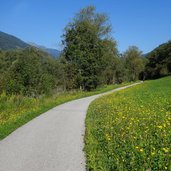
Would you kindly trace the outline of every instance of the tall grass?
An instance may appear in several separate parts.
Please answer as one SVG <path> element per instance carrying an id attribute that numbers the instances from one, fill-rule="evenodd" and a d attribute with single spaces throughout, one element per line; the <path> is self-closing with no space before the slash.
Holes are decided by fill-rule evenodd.
<path id="1" fill-rule="evenodd" d="M 125 170 L 138 171 L 150 171 L 157 170 L 155 171 L 171 170 L 171 77 L 167 77 L 158 80 L 148 81 L 143 84 L 106 96 L 99 98 L 92 103 L 89 108 L 86 119 L 86 127 L 85 148 L 87 159 L 87 170 L 96 171 L 121 171 Z"/>

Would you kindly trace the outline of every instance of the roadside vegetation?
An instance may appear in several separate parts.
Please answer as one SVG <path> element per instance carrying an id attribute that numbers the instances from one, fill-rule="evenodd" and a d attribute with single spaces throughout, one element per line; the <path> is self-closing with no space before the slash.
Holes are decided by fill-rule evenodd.
<path id="1" fill-rule="evenodd" d="M 86 119 L 85 149 L 87 160 L 87 170 L 96 171 L 112 171 L 133 170 L 137 171 L 144 170 L 171 170 L 171 104 L 171 77 L 167 77 L 160 79 L 151 81 L 147 81 L 140 85 L 109 95 L 100 98 L 94 101 L 89 107 Z"/>
<path id="2" fill-rule="evenodd" d="M 101 87 L 100 87 L 93 91 L 89 92 L 74 90 L 76 91 L 65 92 L 58 94 L 46 96 L 38 98 L 28 97 L 20 95 L 7 95 L 5 92 L 0 95 L 0 139 L 2 139 L 20 126 L 26 123 L 32 119 L 36 117 L 42 113 L 58 105 L 72 100 L 81 98 L 101 93 L 120 87 L 126 85 L 128 85 L 128 83 L 124 83 L 122 84 L 108 85 Z"/>

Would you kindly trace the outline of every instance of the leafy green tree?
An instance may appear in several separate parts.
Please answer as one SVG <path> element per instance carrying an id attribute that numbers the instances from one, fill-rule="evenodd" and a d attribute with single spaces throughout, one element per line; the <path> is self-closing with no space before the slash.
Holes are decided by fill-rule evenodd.
<path id="1" fill-rule="evenodd" d="M 102 76 L 101 80 L 102 78 L 102 83 L 106 84 L 110 84 L 114 83 L 115 75 L 115 69 L 114 71 L 115 63 L 116 55 L 117 51 L 116 46 L 116 42 L 114 40 L 110 39 L 105 39 L 101 41 L 102 47 L 102 59 L 101 63 L 102 69 L 101 67 L 102 71 L 102 75 L 100 76 Z"/>
<path id="2" fill-rule="evenodd" d="M 109 33 L 110 33 L 111 27 L 108 23 L 108 19 L 105 14 L 95 13 L 95 7 L 89 5 L 89 7 L 82 9 L 75 17 L 71 23 L 69 23 L 65 29 L 65 33 L 63 36 L 64 56 L 68 64 L 74 65 L 74 73 L 70 77 L 71 80 L 77 80 L 76 82 L 81 85 L 75 84 L 75 81 L 72 81 L 71 88 L 77 86 L 77 88 L 81 87 L 85 90 L 90 90 L 96 88 L 100 83 L 100 78 L 102 73 L 103 65 L 102 67 L 103 55 L 103 45 L 102 40 L 108 37 Z"/>
<path id="3" fill-rule="evenodd" d="M 126 70 L 127 74 L 128 81 L 134 81 L 139 79 L 139 75 L 144 69 L 144 64 L 142 56 L 142 52 L 135 46 L 131 46 L 128 48 L 129 49 L 125 51 L 123 55 L 125 63 Z"/>

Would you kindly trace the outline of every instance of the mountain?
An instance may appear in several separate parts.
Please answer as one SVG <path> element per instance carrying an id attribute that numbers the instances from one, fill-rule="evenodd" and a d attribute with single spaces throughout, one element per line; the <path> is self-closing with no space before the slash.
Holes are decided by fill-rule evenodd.
<path id="1" fill-rule="evenodd" d="M 0 50 L 6 50 L 19 49 L 28 47 L 29 45 L 23 41 L 16 37 L 12 35 L 5 33 L 1 31 L 0 32 Z"/>
<path id="2" fill-rule="evenodd" d="M 53 57 L 54 58 L 58 58 L 61 52 L 55 49 L 50 48 L 46 48 L 46 47 L 38 45 L 34 43 L 26 43 L 18 38 L 12 35 L 5 33 L 1 31 L 0 32 L 0 50 L 8 50 L 23 49 L 29 47 L 35 47 L 47 53 Z"/>
<path id="3" fill-rule="evenodd" d="M 50 55 L 54 58 L 58 58 L 60 56 L 61 52 L 57 50 L 52 48 L 48 48 L 44 46 L 36 44 L 31 42 L 31 44 L 29 41 L 28 45 L 29 44 L 34 47 L 35 47 L 44 51 Z"/>

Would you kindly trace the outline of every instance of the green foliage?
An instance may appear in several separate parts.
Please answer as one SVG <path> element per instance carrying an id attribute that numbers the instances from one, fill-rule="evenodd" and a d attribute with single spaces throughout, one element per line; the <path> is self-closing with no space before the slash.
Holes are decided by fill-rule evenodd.
<path id="1" fill-rule="evenodd" d="M 116 42 L 109 37 L 110 32 L 111 28 L 110 24 L 108 24 L 108 17 L 104 14 L 100 14 L 95 12 L 95 7 L 89 6 L 89 7 L 82 9 L 75 17 L 72 22 L 68 24 L 68 25 L 65 29 L 65 33 L 63 36 L 64 40 L 63 41 L 64 46 L 65 46 L 63 55 L 66 60 L 68 67 L 72 67 L 72 70 L 70 70 L 70 75 L 69 88 L 81 88 L 85 90 L 89 90 L 94 89 L 99 85 L 103 83 L 113 83 L 116 61 L 115 63 L 117 53 Z"/>
<path id="2" fill-rule="evenodd" d="M 58 62 L 50 57 L 45 53 L 36 49 L 32 48 L 28 48 L 24 50 L 12 51 L 2 52 L 0 55 L 0 72 L 1 70 L 0 82 L 1 92 L 5 91 L 9 94 L 21 94 L 29 96 L 40 96 L 38 95 L 49 93 L 53 88 L 54 90 L 57 86 L 59 69 L 60 66 Z"/>
<path id="3" fill-rule="evenodd" d="M 118 56 L 118 51 L 116 47 L 116 42 L 112 39 L 105 39 L 101 41 L 102 45 L 103 51 L 102 49 L 103 55 L 101 56 L 103 56 L 101 64 L 102 66 L 102 75 L 101 80 L 102 78 L 102 83 L 108 84 L 119 83 L 120 83 L 124 80 L 119 77 L 121 77 L 120 73 L 121 73 L 123 69 L 122 66 L 122 62 L 120 58 Z"/>
<path id="4" fill-rule="evenodd" d="M 145 69 L 148 78 L 157 78 L 168 75 L 171 71 L 171 41 L 168 42 L 163 44 L 156 48 L 151 52 L 147 55 L 148 62 L 146 66 L 146 71 Z"/>
<path id="5" fill-rule="evenodd" d="M 124 60 L 127 74 L 127 77 L 128 81 L 134 81 L 139 79 L 139 75 L 144 69 L 144 64 L 142 56 L 142 52 L 135 46 L 132 46 L 128 48 L 128 49 L 123 55 Z"/>
<path id="6" fill-rule="evenodd" d="M 87 170 L 96 171 L 110 171 L 117 170 L 115 171 L 130 170 L 171 170 L 171 150 L 170 146 L 171 140 L 171 133 L 170 129 L 171 123 L 171 77 L 167 77 L 165 78 L 153 81 L 149 81 L 135 87 L 129 88 L 113 94 L 102 97 L 94 101 L 89 107 L 86 119 L 86 125 L 85 148 L 87 159 Z"/>

